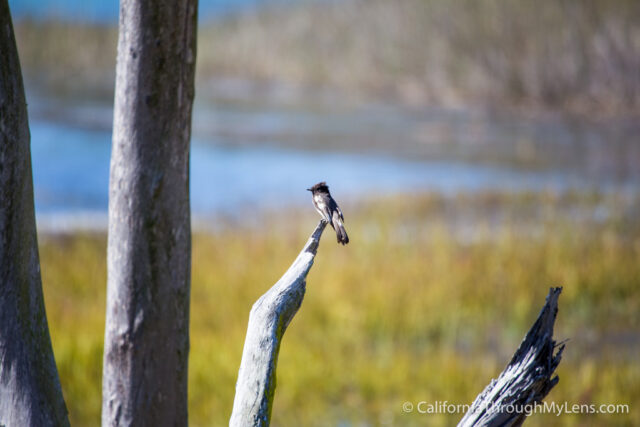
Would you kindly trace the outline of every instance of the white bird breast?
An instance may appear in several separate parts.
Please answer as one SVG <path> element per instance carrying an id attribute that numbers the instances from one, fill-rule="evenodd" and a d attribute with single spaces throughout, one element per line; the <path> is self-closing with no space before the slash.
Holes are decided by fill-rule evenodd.
<path id="1" fill-rule="evenodd" d="M 320 214 L 323 218 L 328 219 L 326 213 L 326 205 L 323 201 L 323 200 L 322 196 L 317 195 L 313 198 L 314 200 L 316 209 Z"/>

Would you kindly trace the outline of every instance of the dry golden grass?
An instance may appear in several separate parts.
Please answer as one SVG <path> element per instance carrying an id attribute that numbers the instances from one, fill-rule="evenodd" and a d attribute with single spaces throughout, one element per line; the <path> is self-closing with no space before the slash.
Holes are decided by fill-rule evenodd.
<path id="1" fill-rule="evenodd" d="M 469 403 L 502 369 L 536 317 L 550 286 L 563 285 L 555 337 L 570 340 L 559 368 L 560 382 L 546 400 L 572 404 L 629 403 L 631 414 L 605 415 L 532 415 L 528 425 L 638 425 L 640 419 L 635 403 L 640 399 L 640 366 L 638 362 L 640 311 L 640 227 L 637 221 L 640 201 L 618 196 L 529 194 L 519 195 L 488 194 L 447 199 L 435 196 L 402 197 L 355 206 L 343 206 L 352 242 L 346 247 L 338 246 L 328 229 L 308 279 L 306 299 L 286 334 L 280 354 L 273 425 L 452 425 L 461 415 L 403 414 L 403 401 Z M 190 425 L 199 426 L 227 425 L 249 312 L 252 303 L 284 273 L 316 224 L 316 217 L 299 213 L 286 226 L 267 218 L 268 232 L 238 227 L 193 236 L 192 312 L 189 391 Z M 73 426 L 98 425 L 99 419 L 106 274 L 104 236 L 75 235 L 41 237 L 42 270 L 48 315 L 64 393 Z"/>

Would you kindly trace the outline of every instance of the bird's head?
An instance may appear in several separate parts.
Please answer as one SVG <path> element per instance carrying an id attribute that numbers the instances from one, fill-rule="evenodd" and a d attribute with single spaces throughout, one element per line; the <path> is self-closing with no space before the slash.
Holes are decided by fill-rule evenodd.
<path id="1" fill-rule="evenodd" d="M 320 192 L 324 192 L 328 193 L 329 191 L 327 184 L 323 181 L 324 182 L 320 182 L 309 188 L 306 190 L 316 194 L 314 193 Z"/>

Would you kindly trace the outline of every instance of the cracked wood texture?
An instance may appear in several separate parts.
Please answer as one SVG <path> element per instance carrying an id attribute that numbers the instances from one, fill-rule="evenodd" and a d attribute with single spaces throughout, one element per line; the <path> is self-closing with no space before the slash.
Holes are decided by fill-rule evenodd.
<path id="1" fill-rule="evenodd" d="M 64 426 L 69 424 L 53 353 L 46 316 L 42 289 L 35 218 L 30 146 L 30 136 L 22 77 L 9 8 L 7 0 L 0 0 L 0 249 L 0 426 Z"/>
<path id="2" fill-rule="evenodd" d="M 102 426 L 186 426 L 188 422 L 187 405 L 187 386 L 191 245 L 189 194 L 189 155 L 196 47 L 197 0 L 121 0 L 120 13 L 109 200 L 107 308 L 103 377 Z"/>
<path id="3" fill-rule="evenodd" d="M 306 277 L 313 264 L 321 236 L 328 222 L 321 220 L 295 261 L 277 283 L 255 302 L 250 312 L 246 338 L 236 386 L 236 393 L 230 423 L 231 427 L 269 426 L 276 383 L 276 369 L 279 350 L 285 330 L 301 305 L 306 291 Z"/>
<path id="4" fill-rule="evenodd" d="M 564 343 L 558 346 L 553 339 L 553 330 L 558 308 L 558 298 L 563 288 L 559 287 L 550 289 L 546 302 L 538 318 L 526 336 L 510 362 L 497 380 L 493 380 L 475 400 L 467 413 L 457 426 L 518 426 L 523 423 L 527 415 L 521 408 L 541 402 L 559 380 L 558 376 L 552 377 L 560 361 L 564 347 Z M 510 404 L 517 410 L 512 411 Z"/>

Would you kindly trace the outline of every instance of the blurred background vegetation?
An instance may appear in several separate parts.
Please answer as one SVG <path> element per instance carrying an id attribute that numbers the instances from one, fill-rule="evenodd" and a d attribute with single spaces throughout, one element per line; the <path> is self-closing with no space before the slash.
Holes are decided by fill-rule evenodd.
<path id="1" fill-rule="evenodd" d="M 489 1 L 455 0 L 346 0 L 342 1 L 270 2 L 235 13 L 201 20 L 199 33 L 197 78 L 204 88 L 224 84 L 224 79 L 246 79 L 256 83 L 285 83 L 300 90 L 308 87 L 337 89 L 367 100 L 393 98 L 410 104 L 460 106 L 476 105 L 487 106 L 505 105 L 526 108 L 550 108 L 593 114 L 640 112 L 640 46 L 639 37 L 640 5 L 635 0 Z M 39 73 L 40 83 L 70 90 L 109 90 L 113 87 L 117 32 L 113 24 L 93 25 L 55 20 L 22 20 L 17 27 L 23 65 L 30 72 Z M 198 92 L 199 97 L 211 95 L 206 89 Z"/>
<path id="2" fill-rule="evenodd" d="M 468 403 L 504 368 L 539 312 L 550 286 L 563 285 L 555 334 L 557 339 L 569 341 L 557 372 L 561 380 L 546 399 L 561 404 L 629 403 L 630 414 L 534 414 L 526 423 L 537 426 L 594 425 L 638 425 L 640 418 L 635 404 L 640 396 L 639 340 L 640 304 L 637 281 L 640 276 L 640 199 L 592 194 L 485 193 L 447 198 L 433 195 L 416 197 L 401 196 L 344 207 L 352 240 L 345 249 L 337 245 L 328 229 L 307 282 L 306 299 L 286 335 L 280 354 L 273 425 L 453 425 L 462 415 L 403 414 L 402 403 L 409 401 Z M 267 231 L 258 232 L 252 227 L 233 227 L 213 233 L 198 233 L 194 235 L 190 370 L 190 424 L 197 426 L 228 424 L 250 306 L 286 271 L 318 219 L 306 210 L 292 213 L 285 224 L 275 216 L 266 214 Z M 41 238 L 43 280 L 54 349 L 73 426 L 99 424 L 106 271 L 106 240 L 104 234 L 57 235 Z"/>
<path id="3" fill-rule="evenodd" d="M 563 286 L 555 337 L 569 340 L 558 372 L 561 380 L 546 399 L 561 404 L 629 403 L 630 414 L 532 415 L 529 425 L 640 425 L 640 363 L 640 119 L 640 2 L 632 0 L 489 1 L 453 0 L 331 0 L 266 2 L 246 0 L 215 9 L 202 1 L 198 48 L 192 179 L 194 222 L 189 403 L 192 426 L 227 425 L 250 307 L 287 269 L 318 220 L 303 189 L 326 178 L 343 210 L 352 243 L 339 248 L 328 230 L 308 280 L 306 300 L 289 328 L 281 350 L 273 425 L 452 425 L 461 415 L 403 414 L 403 401 L 468 403 L 502 370 L 536 317 L 550 286 Z M 117 35 L 117 5 L 80 16 L 52 12 L 66 3 L 81 9 L 77 0 L 46 0 L 46 14 L 29 12 L 28 2 L 10 1 L 28 96 L 44 291 L 54 349 L 72 425 L 90 426 L 99 424 L 106 276 L 106 192 Z"/>

